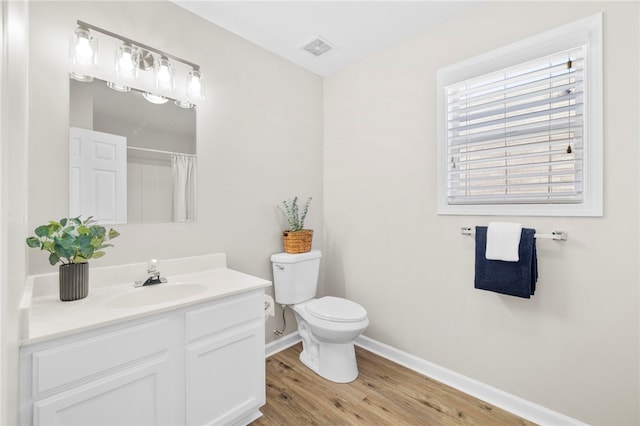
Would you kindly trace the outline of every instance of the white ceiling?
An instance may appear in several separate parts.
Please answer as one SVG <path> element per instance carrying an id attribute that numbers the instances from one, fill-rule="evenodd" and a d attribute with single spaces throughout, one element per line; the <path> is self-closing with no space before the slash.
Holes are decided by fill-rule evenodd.
<path id="1" fill-rule="evenodd" d="M 284 1 L 222 1 L 200 0 L 172 0 L 173 2 L 221 27 L 242 37 L 302 67 L 322 76 L 338 71 L 367 56 L 395 43 L 418 33 L 473 5 L 474 1 Z M 301 48 L 318 37 L 331 44 L 335 48 L 318 58 Z"/>

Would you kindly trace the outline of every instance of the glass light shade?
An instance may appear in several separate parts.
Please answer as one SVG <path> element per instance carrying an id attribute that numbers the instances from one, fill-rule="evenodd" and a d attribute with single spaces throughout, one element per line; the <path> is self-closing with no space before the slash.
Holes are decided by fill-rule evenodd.
<path id="1" fill-rule="evenodd" d="M 88 75 L 73 71 L 70 71 L 69 76 L 73 79 L 80 82 L 93 82 L 94 78 L 93 76 Z"/>
<path id="2" fill-rule="evenodd" d="M 204 84 L 202 74 L 199 70 L 194 69 L 188 73 L 187 86 L 187 97 L 191 99 L 197 100 L 204 99 Z"/>
<path id="3" fill-rule="evenodd" d="M 136 79 L 138 75 L 138 69 L 139 53 L 137 48 L 126 43 L 119 46 L 116 56 L 115 75 L 121 79 L 127 81 L 132 81 Z"/>
<path id="4" fill-rule="evenodd" d="M 162 56 L 156 63 L 154 67 L 155 81 L 155 87 L 166 90 L 173 90 L 175 81 L 174 76 L 174 68 L 172 64 L 167 57 Z"/>
<path id="5" fill-rule="evenodd" d="M 96 64 L 98 43 L 96 38 L 92 34 L 90 30 L 82 27 L 77 27 L 72 34 L 70 45 L 70 62 L 75 65 L 88 66 L 93 66 Z"/>
<path id="6" fill-rule="evenodd" d="M 108 87 L 118 92 L 122 92 L 124 93 L 128 92 L 132 89 L 126 85 L 122 85 L 108 80 L 107 85 Z"/>
<path id="7" fill-rule="evenodd" d="M 169 99 L 163 96 L 153 94 L 149 92 L 144 92 L 143 96 L 146 100 L 154 104 L 162 104 L 166 103 Z"/>
<path id="8" fill-rule="evenodd" d="M 180 100 L 175 100 L 174 103 L 177 106 L 181 108 L 187 109 L 195 107 L 194 106 L 194 105 L 188 102 Z"/>

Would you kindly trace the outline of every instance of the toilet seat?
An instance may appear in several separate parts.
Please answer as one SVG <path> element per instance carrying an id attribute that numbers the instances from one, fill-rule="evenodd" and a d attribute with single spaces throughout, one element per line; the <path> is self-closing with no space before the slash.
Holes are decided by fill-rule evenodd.
<path id="1" fill-rule="evenodd" d="M 367 318 L 367 312 L 361 305 L 349 300 L 337 297 L 330 296 L 326 296 L 309 302 L 306 307 L 308 312 L 315 317 L 323 320 L 335 322 L 356 322 L 361 321 Z"/>

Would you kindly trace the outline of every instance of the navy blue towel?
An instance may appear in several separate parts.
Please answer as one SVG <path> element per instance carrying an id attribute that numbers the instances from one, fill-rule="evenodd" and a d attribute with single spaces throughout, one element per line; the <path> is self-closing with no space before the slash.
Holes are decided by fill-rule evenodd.
<path id="1" fill-rule="evenodd" d="M 476 247 L 475 256 L 475 288 L 525 298 L 529 298 L 534 294 L 536 283 L 538 278 L 536 246 L 535 241 L 535 229 L 523 228 L 520 241 L 518 262 L 510 262 L 495 260 L 489 260 L 485 258 L 486 246 L 487 227 L 477 226 L 475 234 Z"/>

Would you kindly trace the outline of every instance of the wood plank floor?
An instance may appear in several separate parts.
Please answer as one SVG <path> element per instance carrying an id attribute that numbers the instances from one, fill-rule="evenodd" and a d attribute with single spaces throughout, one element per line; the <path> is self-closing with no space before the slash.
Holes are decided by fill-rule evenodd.
<path id="1" fill-rule="evenodd" d="M 534 425 L 527 421 L 417 373 L 358 347 L 356 351 L 360 374 L 357 380 L 348 384 L 337 384 L 321 378 L 301 363 L 298 358 L 302 348 L 300 343 L 271 357 L 266 360 L 266 405 L 261 409 L 263 416 L 251 424 L 255 426 L 290 425 L 478 425 Z"/>

